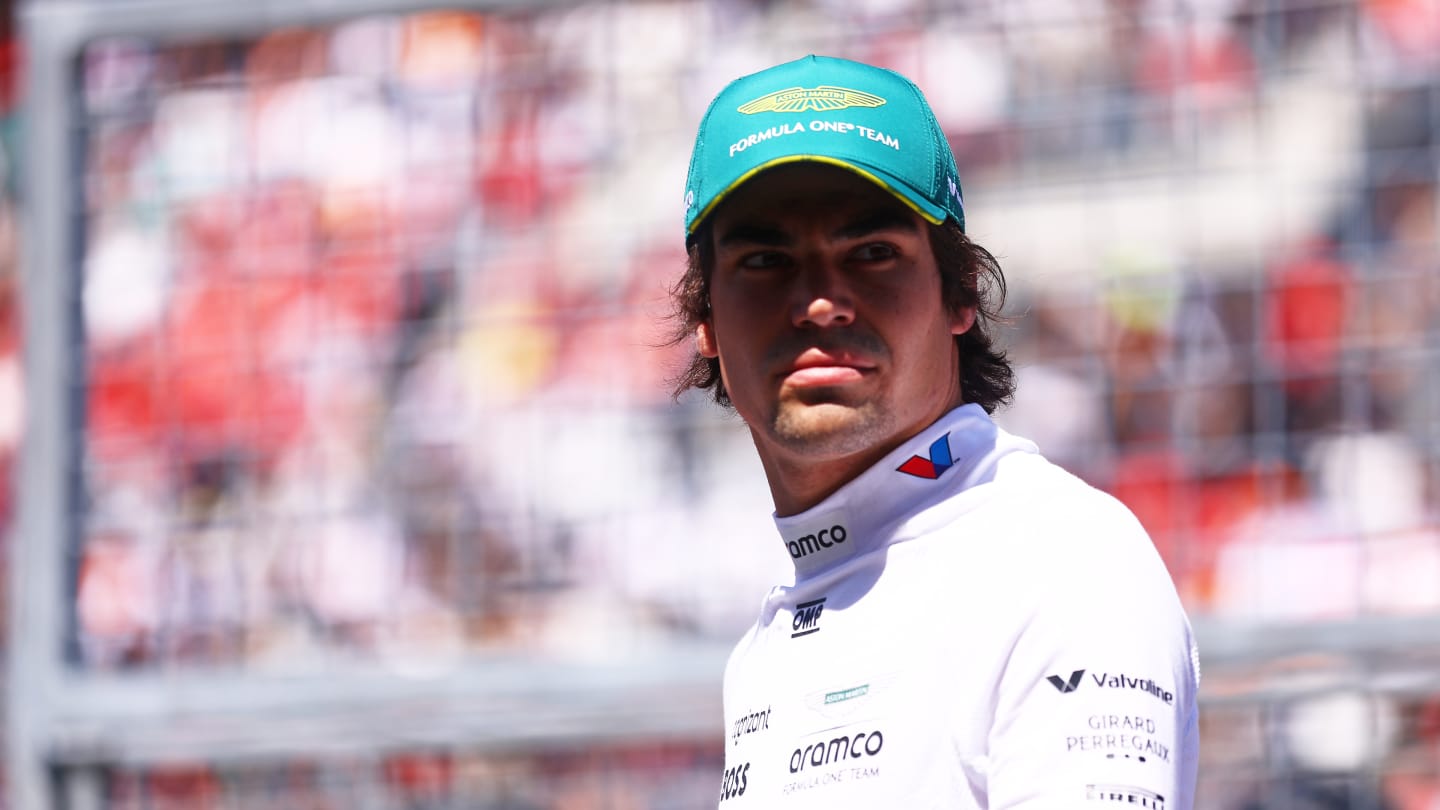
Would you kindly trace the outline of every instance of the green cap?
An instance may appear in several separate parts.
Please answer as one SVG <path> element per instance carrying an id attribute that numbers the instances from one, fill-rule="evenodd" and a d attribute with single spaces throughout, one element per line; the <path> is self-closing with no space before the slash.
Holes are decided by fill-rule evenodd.
<path id="1" fill-rule="evenodd" d="M 910 80 L 893 71 L 838 58 L 811 55 L 730 82 L 712 102 L 700 124 L 687 178 L 685 223 L 687 242 L 699 225 L 731 191 L 761 171 L 785 163 L 804 161 L 828 163 L 848 169 L 885 188 L 935 225 L 951 217 L 964 229 L 963 202 L 956 165 L 947 141 L 921 91 Z"/>

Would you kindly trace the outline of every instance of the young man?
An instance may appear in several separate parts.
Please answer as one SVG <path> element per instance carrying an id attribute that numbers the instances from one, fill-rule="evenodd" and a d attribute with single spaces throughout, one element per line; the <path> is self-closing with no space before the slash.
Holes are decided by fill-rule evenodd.
<path id="1" fill-rule="evenodd" d="M 1004 282 L 992 255 L 967 240 L 959 179 L 950 149 L 919 89 L 896 73 L 849 61 L 811 56 L 737 80 L 719 94 L 700 123 L 685 196 L 689 268 L 675 289 L 677 310 L 698 351 L 677 388 L 705 387 L 747 422 L 772 491 L 779 538 L 795 563 L 795 582 L 770 591 L 755 627 L 737 644 L 725 672 L 726 766 L 720 786 L 721 808 L 1030 808 L 1119 806 L 1183 810 L 1191 805 L 1196 766 L 1198 665 L 1189 627 L 1169 577 L 1143 529 L 1121 504 L 1044 460 L 1032 443 L 999 430 L 988 415 L 1013 392 L 1012 371 L 987 334 Z"/>

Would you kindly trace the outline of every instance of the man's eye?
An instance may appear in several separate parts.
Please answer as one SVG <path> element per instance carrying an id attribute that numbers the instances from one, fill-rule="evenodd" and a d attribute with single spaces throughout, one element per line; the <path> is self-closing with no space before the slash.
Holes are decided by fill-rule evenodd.
<path id="1" fill-rule="evenodd" d="M 750 254 L 741 259 L 741 266 L 750 269 L 770 269 L 782 266 L 785 260 L 784 254 L 771 251 Z"/>
<path id="2" fill-rule="evenodd" d="M 884 243 L 870 243 L 859 248 L 851 255 L 862 261 L 881 261 L 895 258 L 897 252 L 894 246 Z"/>

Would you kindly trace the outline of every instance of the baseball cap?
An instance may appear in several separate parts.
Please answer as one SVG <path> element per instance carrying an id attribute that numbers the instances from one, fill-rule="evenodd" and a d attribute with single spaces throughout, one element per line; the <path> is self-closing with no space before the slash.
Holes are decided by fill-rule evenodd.
<path id="1" fill-rule="evenodd" d="M 934 225 L 951 216 L 964 229 L 963 200 L 953 153 L 919 87 L 897 72 L 845 59 L 811 55 L 734 80 L 714 98 L 699 126 L 687 179 L 685 224 L 687 243 L 703 220 L 732 191 L 762 171 L 781 164 L 805 161 L 827 163 L 853 171 L 889 191 Z"/>

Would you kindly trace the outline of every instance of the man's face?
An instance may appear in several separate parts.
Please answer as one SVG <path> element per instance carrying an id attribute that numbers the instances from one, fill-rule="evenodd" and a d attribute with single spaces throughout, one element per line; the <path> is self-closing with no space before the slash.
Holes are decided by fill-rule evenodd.
<path id="1" fill-rule="evenodd" d="M 814 163 L 798 163 L 772 169 L 743 184 L 716 210 L 711 231 L 716 256 L 710 286 L 711 319 L 697 329 L 697 345 L 704 356 L 718 358 L 724 383 L 735 408 L 752 430 L 763 461 L 796 464 L 848 459 L 868 465 L 961 403 L 955 336 L 973 324 L 973 310 L 951 314 L 942 303 L 940 278 L 924 219 L 883 189 L 845 169 Z"/>

